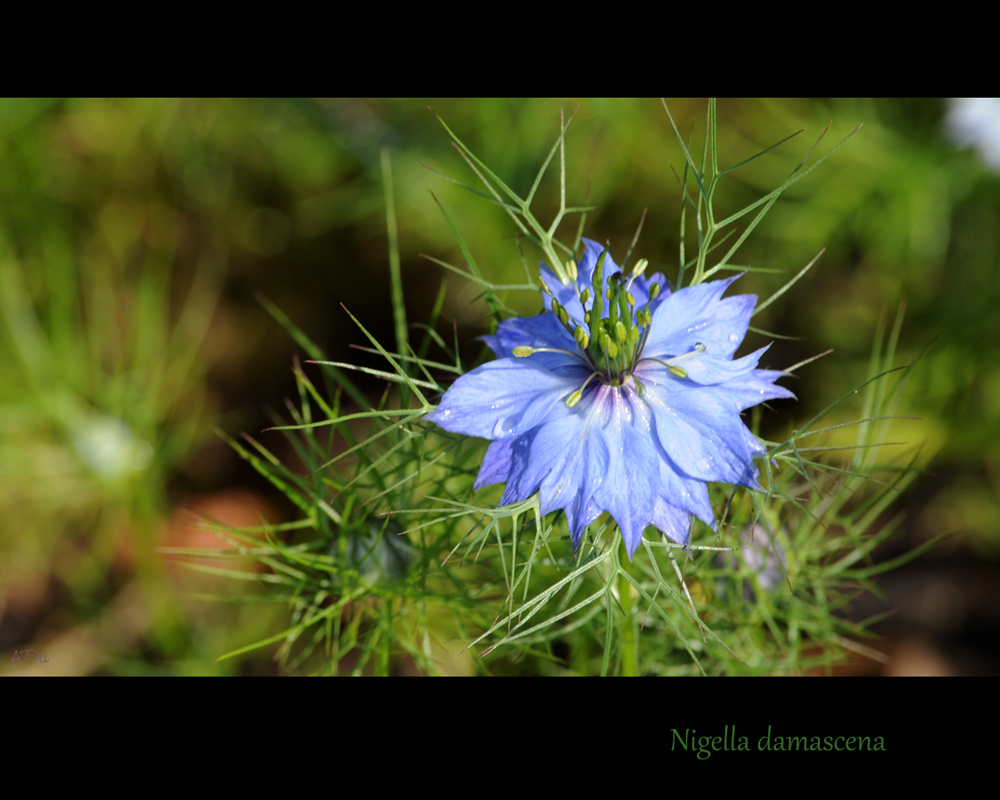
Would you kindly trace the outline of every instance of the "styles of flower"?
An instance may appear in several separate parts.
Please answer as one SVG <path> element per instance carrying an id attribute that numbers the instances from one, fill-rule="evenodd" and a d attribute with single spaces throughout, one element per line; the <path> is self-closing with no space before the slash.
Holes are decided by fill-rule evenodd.
<path id="1" fill-rule="evenodd" d="M 732 357 L 745 336 L 756 295 L 721 296 L 736 277 L 670 291 L 661 272 L 645 278 L 646 260 L 625 277 L 601 245 L 586 239 L 582 260 L 566 264 L 571 281 L 565 285 L 542 263 L 545 313 L 532 317 L 503 320 L 494 335 L 483 337 L 498 358 L 458 378 L 427 419 L 449 431 L 491 440 L 474 488 L 505 482 L 501 505 L 523 501 L 540 492 L 541 513 L 564 510 L 575 549 L 586 527 L 606 510 L 617 523 L 631 558 L 650 524 L 675 542 L 687 545 L 692 515 L 716 528 L 706 482 L 722 482 L 760 489 L 753 457 L 766 451 L 740 419 L 740 412 L 769 399 L 794 396 L 774 381 L 784 373 L 755 368 L 767 346 L 736 360 Z"/>

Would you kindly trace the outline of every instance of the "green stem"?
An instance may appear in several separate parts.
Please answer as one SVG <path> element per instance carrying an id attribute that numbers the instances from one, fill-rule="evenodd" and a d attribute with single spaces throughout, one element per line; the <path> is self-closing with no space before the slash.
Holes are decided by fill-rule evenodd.
<path id="1" fill-rule="evenodd" d="M 635 633 L 632 586 L 626 575 L 629 563 L 626 556 L 621 561 L 619 568 L 618 583 L 618 589 L 619 601 L 624 612 L 621 630 L 623 646 L 622 675 L 628 677 L 634 677 L 638 675 L 637 643 Z M 624 551 L 624 540 L 621 545 Z"/>

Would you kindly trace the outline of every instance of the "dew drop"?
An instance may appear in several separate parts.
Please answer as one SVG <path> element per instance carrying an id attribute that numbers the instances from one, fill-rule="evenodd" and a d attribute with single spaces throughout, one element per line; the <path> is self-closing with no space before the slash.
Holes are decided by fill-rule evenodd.
<path id="1" fill-rule="evenodd" d="M 729 334 L 729 341 L 732 343 L 736 343 L 738 340 L 738 335 L 734 332 Z"/>
<path id="2" fill-rule="evenodd" d="M 505 437 L 511 435 L 514 429 L 515 421 L 513 418 L 501 418 L 495 423 L 493 430 L 493 435 L 497 437 Z"/>

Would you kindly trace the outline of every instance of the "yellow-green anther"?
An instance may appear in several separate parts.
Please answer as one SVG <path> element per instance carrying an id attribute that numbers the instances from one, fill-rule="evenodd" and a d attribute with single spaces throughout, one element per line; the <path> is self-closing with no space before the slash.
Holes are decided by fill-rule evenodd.
<path id="1" fill-rule="evenodd" d="M 626 293 L 626 300 L 630 306 L 635 306 L 636 302 L 635 298 L 633 294 L 629 292 L 630 293 Z"/>
<path id="2" fill-rule="evenodd" d="M 606 349 L 609 358 L 613 359 L 617 357 L 619 350 L 617 346 L 609 337 L 608 341 L 608 345 Z"/>
<path id="3" fill-rule="evenodd" d="M 633 269 L 633 276 L 640 276 L 644 273 L 647 268 L 649 263 L 647 259 L 643 258 L 638 261 Z"/>
<path id="4" fill-rule="evenodd" d="M 558 317 L 565 327 L 569 324 L 569 317 L 568 313 L 564 307 L 560 306 L 558 310 Z"/>
<path id="5" fill-rule="evenodd" d="M 578 276 L 578 268 L 576 263 L 574 259 L 569 259 L 565 265 L 566 271 L 571 280 L 576 281 Z"/>
<path id="6" fill-rule="evenodd" d="M 639 331 L 637 327 L 631 327 L 629 330 L 629 338 L 633 344 L 638 342 L 639 338 Z"/>
<path id="7" fill-rule="evenodd" d="M 606 332 L 601 332 L 599 340 L 601 347 L 604 351 L 608 351 L 612 343 L 611 338 Z"/>
<path id="8" fill-rule="evenodd" d="M 574 336 L 578 344 L 582 349 L 586 349 L 588 342 L 588 336 L 583 326 L 577 325 L 575 331 Z"/>
<path id="9" fill-rule="evenodd" d="M 643 397 L 645 393 L 645 387 L 641 380 L 633 373 L 632 377 L 637 389 L 639 397 Z"/>
<path id="10" fill-rule="evenodd" d="M 584 289 L 580 296 L 581 303 L 586 303 L 590 296 L 590 289 Z"/>
<path id="11" fill-rule="evenodd" d="M 673 375 L 679 378 L 686 378 L 688 374 L 687 371 L 682 368 L 675 366 L 669 366 L 668 371 Z"/>
<path id="12" fill-rule="evenodd" d="M 547 285 L 544 279 L 539 278 L 542 289 L 544 293 L 550 296 L 554 296 L 553 295 L 550 289 Z"/>
<path id="13" fill-rule="evenodd" d="M 534 352 L 534 348 L 527 346 L 519 346 L 514 348 L 513 348 L 512 352 L 515 357 L 522 358 L 532 355 Z"/>
<path id="14" fill-rule="evenodd" d="M 611 300 L 612 296 L 612 291 L 610 287 L 606 290 L 605 295 L 606 300 Z"/>
<path id="15" fill-rule="evenodd" d="M 623 323 L 620 320 L 615 323 L 615 336 L 618 342 L 623 343 L 626 341 L 627 333 L 626 329 Z"/>
<path id="16" fill-rule="evenodd" d="M 660 292 L 660 287 L 657 282 L 653 282 L 650 287 L 649 293 L 651 299 L 655 299 Z"/>
<path id="17" fill-rule="evenodd" d="M 591 321 L 591 316 L 590 312 L 586 312 L 584 316 L 584 321 L 589 325 Z"/>
<path id="18" fill-rule="evenodd" d="M 582 389 L 573 392 L 566 398 L 565 404 L 567 408 L 572 408 L 579 402 L 582 397 Z"/>

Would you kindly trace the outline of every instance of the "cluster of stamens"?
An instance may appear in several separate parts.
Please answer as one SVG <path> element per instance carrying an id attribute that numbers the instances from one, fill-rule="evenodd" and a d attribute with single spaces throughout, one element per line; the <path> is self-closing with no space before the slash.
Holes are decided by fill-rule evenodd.
<path id="1" fill-rule="evenodd" d="M 644 386 L 634 373 L 635 368 L 642 360 L 653 360 L 664 365 L 674 377 L 683 378 L 688 375 L 684 369 L 671 363 L 686 356 L 662 362 L 658 359 L 643 359 L 642 354 L 652 319 L 650 304 L 659 295 L 660 287 L 655 281 L 649 286 L 649 300 L 643 309 L 636 309 L 636 300 L 630 289 L 633 281 L 644 273 L 648 265 L 647 259 L 640 259 L 627 281 L 620 271 L 609 276 L 607 290 L 603 288 L 603 266 L 607 253 L 605 249 L 599 257 L 592 277 L 592 287 L 581 290 L 577 282 L 578 268 L 574 260 L 567 261 L 566 268 L 584 312 L 584 325 L 577 324 L 542 280 L 542 290 L 551 297 L 551 309 L 559 321 L 574 338 L 579 346 L 578 353 L 553 348 L 515 347 L 512 355 L 526 357 L 538 352 L 563 352 L 582 360 L 593 371 L 580 388 L 566 398 L 566 407 L 573 407 L 579 402 L 587 385 L 596 377 L 609 386 L 621 386 L 631 376 L 640 395 L 644 394 Z M 704 350 L 704 345 L 698 345 L 691 355 Z M 606 302 L 609 315 L 603 316 Z"/>

